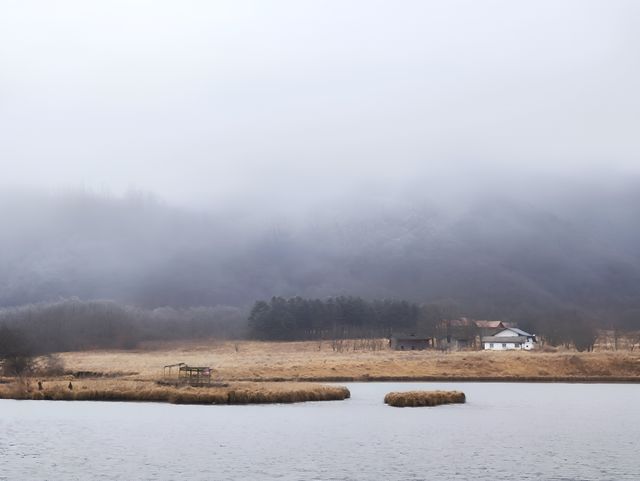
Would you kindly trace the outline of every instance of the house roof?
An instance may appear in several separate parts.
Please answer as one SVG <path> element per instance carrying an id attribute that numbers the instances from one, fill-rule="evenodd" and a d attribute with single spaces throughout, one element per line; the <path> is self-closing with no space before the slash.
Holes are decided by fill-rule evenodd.
<path id="1" fill-rule="evenodd" d="M 533 335 L 522 330 L 518 328 L 512 327 L 510 327 L 503 330 L 508 330 L 514 332 L 520 336 L 524 336 L 533 337 Z M 502 332 L 504 331 L 499 331 Z"/>
<path id="2" fill-rule="evenodd" d="M 475 322 L 472 320 L 465 317 L 444 321 L 444 323 L 452 327 L 460 327 L 475 326 Z"/>
<path id="3" fill-rule="evenodd" d="M 476 321 L 475 322 L 476 326 L 480 328 L 490 328 L 494 329 L 497 328 L 506 327 L 503 323 L 502 321 L 482 320 L 478 320 Z"/>
<path id="4" fill-rule="evenodd" d="M 440 323 L 453 327 L 468 327 L 489 328 L 494 329 L 505 328 L 513 326 L 513 323 L 509 323 L 498 320 L 476 320 L 465 317 L 463 317 L 456 319 L 444 320 Z"/>
<path id="5" fill-rule="evenodd" d="M 392 334 L 389 339 L 402 340 L 424 341 L 432 339 L 431 337 L 427 336 L 418 335 L 411 333 L 413 334 Z"/>
<path id="6" fill-rule="evenodd" d="M 523 343 L 527 341 L 528 337 L 526 336 L 486 336 L 482 338 L 482 342 L 485 343 L 489 342 L 490 343 L 499 343 L 497 344 L 506 343 Z"/>

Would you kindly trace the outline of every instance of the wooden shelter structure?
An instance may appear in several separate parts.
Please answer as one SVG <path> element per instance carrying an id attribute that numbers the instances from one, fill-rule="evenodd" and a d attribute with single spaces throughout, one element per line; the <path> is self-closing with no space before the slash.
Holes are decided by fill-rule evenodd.
<path id="1" fill-rule="evenodd" d="M 163 375 L 165 379 L 173 379 L 178 384 L 187 384 L 193 386 L 203 386 L 211 384 L 211 367 L 205 366 L 193 367 L 195 366 L 189 366 L 184 362 L 173 364 L 165 365 L 163 371 Z M 178 377 L 174 377 L 174 371 Z"/>
<path id="2" fill-rule="evenodd" d="M 174 368 L 178 368 L 182 366 L 185 366 L 186 364 L 182 362 L 174 364 L 166 365 L 165 365 L 163 369 L 163 375 L 164 379 L 172 377 L 172 371 Z M 176 369 L 177 372 L 180 369 Z"/>

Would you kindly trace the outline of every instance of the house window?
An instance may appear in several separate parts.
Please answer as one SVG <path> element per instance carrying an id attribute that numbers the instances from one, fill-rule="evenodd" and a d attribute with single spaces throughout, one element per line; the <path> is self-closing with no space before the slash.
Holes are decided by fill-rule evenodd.
<path id="1" fill-rule="evenodd" d="M 489 347 L 490 345 L 490 348 L 494 348 L 494 343 L 490 343 Z"/>
<path id="2" fill-rule="evenodd" d="M 506 342 L 505 344 L 504 342 L 502 345 L 503 348 L 506 348 L 507 346 Z"/>
<path id="3" fill-rule="evenodd" d="M 517 348 L 521 347 L 521 343 L 516 343 L 515 346 Z"/>

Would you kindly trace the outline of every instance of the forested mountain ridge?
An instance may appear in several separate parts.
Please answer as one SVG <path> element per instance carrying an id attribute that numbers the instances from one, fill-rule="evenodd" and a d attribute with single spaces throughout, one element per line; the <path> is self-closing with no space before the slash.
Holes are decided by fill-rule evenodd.
<path id="1" fill-rule="evenodd" d="M 83 299 L 108 299 L 145 308 L 225 305 L 250 306 L 256 299 L 269 299 L 273 296 L 322 298 L 348 294 L 371 299 L 396 298 L 415 302 L 453 305 L 463 314 L 481 318 L 524 318 L 544 315 L 554 310 L 577 310 L 600 322 L 637 314 L 640 310 L 640 191 L 632 185 L 600 195 L 584 190 L 565 193 L 556 190 L 548 202 L 532 196 L 472 196 L 456 200 L 455 206 L 418 196 L 392 200 L 381 198 L 317 206 L 292 215 L 237 204 L 199 211 L 173 207 L 146 196 L 114 197 L 90 194 L 3 194 L 0 209 L 0 307 L 75 297 Z"/>

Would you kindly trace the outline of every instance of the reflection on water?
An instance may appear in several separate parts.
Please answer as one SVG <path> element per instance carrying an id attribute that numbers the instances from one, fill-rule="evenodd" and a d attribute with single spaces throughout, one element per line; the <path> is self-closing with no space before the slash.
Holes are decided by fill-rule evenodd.
<path id="1" fill-rule="evenodd" d="M 285 405 L 255 406 L 185 406 L 153 404 L 78 402 L 0 401 L 0 480 L 271 480 L 384 480 L 640 480 L 640 385 L 370 383 L 349 385 L 353 397 L 346 401 Z M 468 404 L 429 408 L 390 408 L 381 402 L 386 391 L 418 389 L 461 389 L 467 394 Z"/>

